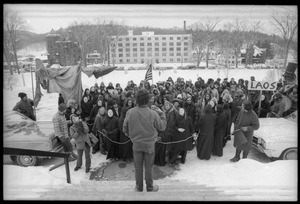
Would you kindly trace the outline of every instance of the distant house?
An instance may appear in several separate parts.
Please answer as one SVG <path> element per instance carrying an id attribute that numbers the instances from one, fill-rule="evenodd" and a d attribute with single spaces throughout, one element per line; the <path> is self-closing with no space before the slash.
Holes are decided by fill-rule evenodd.
<path id="1" fill-rule="evenodd" d="M 100 53 L 96 52 L 98 51 L 96 50 L 95 49 L 93 53 L 88 53 L 86 56 L 86 60 L 88 64 L 97 64 L 101 62 L 102 60 Z"/>
<path id="2" fill-rule="evenodd" d="M 215 63 L 219 65 L 231 67 L 235 67 L 236 65 L 236 56 L 234 50 L 232 50 L 226 53 L 224 51 L 223 53 L 219 53 L 215 59 Z M 241 58 L 239 54 L 237 61 L 237 64 L 238 66 L 241 65 Z"/>

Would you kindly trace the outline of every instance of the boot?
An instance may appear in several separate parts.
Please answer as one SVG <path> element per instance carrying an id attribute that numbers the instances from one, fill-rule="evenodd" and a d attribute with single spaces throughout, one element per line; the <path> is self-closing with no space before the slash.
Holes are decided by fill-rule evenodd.
<path id="1" fill-rule="evenodd" d="M 243 151 L 243 158 L 242 156 L 243 160 L 245 158 L 247 158 L 247 156 L 249 152 L 250 151 Z"/>
<path id="2" fill-rule="evenodd" d="M 230 162 L 236 162 L 240 160 L 240 156 L 241 150 L 236 149 L 236 154 L 231 160 L 230 158 Z"/>

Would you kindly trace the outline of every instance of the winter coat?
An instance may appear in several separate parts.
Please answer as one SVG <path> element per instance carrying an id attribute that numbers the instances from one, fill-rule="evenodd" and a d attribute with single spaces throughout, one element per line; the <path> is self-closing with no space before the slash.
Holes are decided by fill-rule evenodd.
<path id="1" fill-rule="evenodd" d="M 106 159 L 113 158 L 119 158 L 118 145 L 116 142 L 119 142 L 119 134 L 120 134 L 118 126 L 118 118 L 114 116 L 110 117 L 106 117 L 106 118 L 104 121 L 104 128 L 106 132 L 106 136 L 109 138 L 105 138 L 107 146 L 107 149 L 108 151 Z M 112 141 L 110 141 L 111 139 Z M 114 142 L 112 142 L 113 140 Z"/>
<path id="2" fill-rule="evenodd" d="M 90 116 L 90 113 L 93 107 L 92 101 L 88 101 L 86 104 L 82 99 L 81 104 L 81 111 L 82 109 L 81 116 L 81 117 L 84 121 L 85 119 L 86 118 Z"/>
<path id="3" fill-rule="evenodd" d="M 214 130 L 216 122 L 216 116 L 212 113 L 212 109 L 211 106 L 206 106 L 204 115 L 202 115 L 197 124 L 197 129 L 201 130 L 197 139 L 197 157 L 200 159 L 204 159 L 208 160 L 210 159 L 213 145 L 214 134 Z"/>
<path id="4" fill-rule="evenodd" d="M 197 112 L 197 111 L 194 103 L 192 101 L 189 105 L 186 101 L 183 106 L 186 111 L 187 115 L 191 117 L 193 126 L 194 124 L 195 122 L 196 124 Z"/>
<path id="5" fill-rule="evenodd" d="M 94 122 L 95 118 L 98 113 L 99 109 L 101 106 L 97 106 L 99 105 L 97 104 L 91 109 L 90 113 L 89 117 L 90 117 L 91 122 Z"/>
<path id="6" fill-rule="evenodd" d="M 226 133 L 227 123 L 225 112 L 224 113 L 223 108 L 219 108 L 221 109 L 217 110 L 216 117 L 216 123 L 214 131 L 214 136 L 212 153 L 215 155 L 219 156 L 223 156 L 223 141 Z"/>
<path id="7" fill-rule="evenodd" d="M 85 122 L 80 121 L 78 122 L 73 124 L 70 128 L 70 135 L 74 140 L 75 138 L 76 149 L 78 150 L 82 150 L 86 148 L 85 145 L 86 142 L 89 146 L 92 146 L 91 143 L 90 139 L 88 135 L 89 129 Z"/>
<path id="8" fill-rule="evenodd" d="M 33 112 L 33 108 L 34 104 L 33 100 L 32 100 L 28 98 L 26 101 L 22 100 L 21 100 L 14 106 L 13 111 L 18 111 L 25 115 L 26 116 L 32 119 L 32 120 L 36 120 L 35 116 Z"/>
<path id="9" fill-rule="evenodd" d="M 257 116 L 260 118 L 266 118 L 268 112 L 270 112 L 270 103 L 265 100 L 264 100 L 262 101 L 261 102 L 261 107 L 260 114 Z M 258 113 L 259 103 L 259 99 L 254 105 L 253 110 L 254 110 L 257 115 Z"/>
<path id="10" fill-rule="evenodd" d="M 246 111 L 242 109 L 239 114 L 237 118 L 236 122 L 234 126 L 234 132 L 242 128 L 240 127 L 247 127 L 247 131 L 243 131 L 243 133 L 245 136 L 247 140 L 247 142 L 243 144 L 238 143 L 239 139 L 237 138 L 237 134 L 235 134 L 234 139 L 234 146 L 238 149 L 246 151 L 250 151 L 252 146 L 253 132 L 259 128 L 260 124 L 259 125 L 259 120 L 257 115 L 253 110 L 249 111 L 246 112 Z"/>

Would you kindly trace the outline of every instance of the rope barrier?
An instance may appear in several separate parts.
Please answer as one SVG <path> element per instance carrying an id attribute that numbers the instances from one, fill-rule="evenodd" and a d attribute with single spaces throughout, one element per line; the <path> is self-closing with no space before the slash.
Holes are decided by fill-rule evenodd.
<path id="1" fill-rule="evenodd" d="M 187 137 L 186 139 L 170 142 L 165 142 L 157 141 L 157 143 L 164 144 L 172 144 L 184 142 L 191 138 L 193 138 L 193 136 L 189 136 L 191 137 Z M 106 138 L 112 142 L 116 144 L 125 144 L 129 142 L 130 140 L 131 142 L 130 138 L 128 141 L 122 143 L 118 142 L 115 141 L 110 139 L 104 132 L 98 130 L 97 132 L 98 132 L 104 136 Z M 199 132 L 197 135 L 198 137 Z"/>

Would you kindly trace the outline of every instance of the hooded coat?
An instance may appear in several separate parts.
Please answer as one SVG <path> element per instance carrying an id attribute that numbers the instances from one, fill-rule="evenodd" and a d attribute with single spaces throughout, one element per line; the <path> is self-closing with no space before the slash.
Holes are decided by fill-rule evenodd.
<path id="1" fill-rule="evenodd" d="M 223 156 L 223 141 L 226 134 L 227 122 L 225 113 L 223 110 L 223 106 L 219 104 L 217 107 L 216 119 L 216 123 L 214 131 L 214 136 L 212 153 L 217 156 Z"/>
<path id="2" fill-rule="evenodd" d="M 105 135 L 110 139 L 105 138 L 107 146 L 107 151 L 108 151 L 106 159 L 110 159 L 110 158 L 114 159 L 119 158 L 119 148 L 119 144 L 115 143 L 114 142 L 118 142 L 119 141 L 119 137 L 118 118 L 114 116 L 110 117 L 107 116 L 104 122 L 104 129 L 105 129 L 107 134 Z M 111 141 L 109 140 L 113 140 Z"/>
<path id="3" fill-rule="evenodd" d="M 216 116 L 212 113 L 212 109 L 210 105 L 206 105 L 204 115 L 201 116 L 198 122 L 197 126 L 200 131 L 199 135 L 197 139 L 197 157 L 202 160 L 204 159 L 208 160 L 210 159 L 213 145 L 214 134 L 214 130 L 216 122 Z"/>

